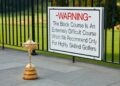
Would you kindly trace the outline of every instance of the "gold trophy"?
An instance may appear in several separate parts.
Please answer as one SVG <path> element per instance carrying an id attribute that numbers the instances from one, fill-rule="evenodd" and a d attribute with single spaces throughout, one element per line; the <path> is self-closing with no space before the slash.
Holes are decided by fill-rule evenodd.
<path id="1" fill-rule="evenodd" d="M 25 80 L 34 80 L 38 78 L 36 69 L 34 65 L 33 65 L 31 61 L 32 55 L 31 54 L 34 49 L 37 49 L 38 45 L 38 44 L 31 39 L 31 36 L 30 38 L 27 42 L 23 43 L 23 47 L 24 47 L 28 50 L 29 56 L 29 62 L 25 67 L 23 78 Z"/>

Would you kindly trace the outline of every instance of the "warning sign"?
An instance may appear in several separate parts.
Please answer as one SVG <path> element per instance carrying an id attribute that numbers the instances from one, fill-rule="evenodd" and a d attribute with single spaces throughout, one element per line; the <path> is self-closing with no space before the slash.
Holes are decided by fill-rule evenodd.
<path id="1" fill-rule="evenodd" d="M 99 7 L 95 8 L 91 7 L 80 8 L 60 7 L 49 7 L 48 10 L 48 50 L 51 52 L 55 52 L 65 54 L 82 57 L 87 58 L 95 59 L 97 60 L 101 60 L 103 56 L 103 46 L 104 48 L 103 41 L 104 41 L 103 36 L 104 36 L 103 33 L 104 26 L 103 17 L 103 8 Z"/>

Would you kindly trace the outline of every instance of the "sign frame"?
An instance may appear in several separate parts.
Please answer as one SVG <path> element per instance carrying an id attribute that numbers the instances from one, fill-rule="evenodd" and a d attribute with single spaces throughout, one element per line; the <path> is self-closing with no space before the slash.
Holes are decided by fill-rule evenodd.
<path id="1" fill-rule="evenodd" d="M 86 58 L 98 60 L 102 60 L 104 56 L 104 8 L 102 7 L 48 7 L 48 51 L 57 53 L 70 55 L 75 56 Z M 67 10 L 72 11 L 77 10 L 82 11 L 80 10 L 89 11 L 98 11 L 99 13 L 99 29 L 98 27 L 99 31 L 99 45 L 98 43 L 99 47 L 98 45 L 99 49 L 99 55 L 97 56 L 92 55 L 88 55 L 80 53 L 73 52 L 61 50 L 62 49 L 55 49 L 51 47 L 51 35 L 50 37 L 51 33 L 51 24 L 50 23 L 52 19 L 50 18 L 51 16 L 50 17 L 50 12 L 54 10 Z"/>

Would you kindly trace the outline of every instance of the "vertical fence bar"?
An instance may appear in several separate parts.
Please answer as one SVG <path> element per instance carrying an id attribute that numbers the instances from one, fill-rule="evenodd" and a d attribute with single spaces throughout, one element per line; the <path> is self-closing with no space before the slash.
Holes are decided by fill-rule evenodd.
<path id="1" fill-rule="evenodd" d="M 118 62 L 120 65 L 120 30 L 119 33 L 119 62 Z"/>
<path id="2" fill-rule="evenodd" d="M 73 56 L 72 62 L 75 63 L 75 56 Z"/>
<path id="3" fill-rule="evenodd" d="M 35 13 L 34 9 L 35 11 L 34 6 L 34 0 L 31 0 L 31 8 L 32 20 L 32 40 L 35 41 L 35 16 L 34 11 Z M 36 55 L 36 53 L 34 49 L 32 52 L 32 55 Z"/>
<path id="4" fill-rule="evenodd" d="M 32 40 L 35 41 L 35 25 L 34 12 L 34 0 L 31 0 L 31 8 L 32 20 Z"/>
<path id="5" fill-rule="evenodd" d="M 105 53 L 104 60 L 106 63 L 107 59 L 107 29 L 106 25 L 107 23 L 106 16 L 106 12 L 107 8 L 106 8 L 104 16 L 106 17 L 104 17 L 105 19 L 104 18 L 105 24 L 104 23 L 105 30 Z"/>
<path id="6" fill-rule="evenodd" d="M 51 0 L 51 6 L 53 6 L 53 0 Z M 41 1 L 42 1 L 43 0 L 41 0 Z"/>
<path id="7" fill-rule="evenodd" d="M 7 45 L 7 17 L 6 10 L 6 6 L 7 0 L 5 0 L 5 33 L 6 37 L 5 35 L 6 39 L 5 37 L 6 43 Z"/>
<path id="8" fill-rule="evenodd" d="M 85 8 L 87 5 L 87 0 L 85 0 Z"/>
<path id="9" fill-rule="evenodd" d="M 91 1 L 91 5 L 93 8 L 93 5 L 94 1 L 92 0 Z"/>
<path id="10" fill-rule="evenodd" d="M 107 20 L 107 16 L 108 4 L 109 0 L 106 0 L 105 4 L 106 4 L 104 13 L 106 14 L 104 14 L 105 18 L 104 16 L 105 20 L 104 18 L 105 24 L 104 23 L 105 30 L 105 54 L 104 61 L 107 62 L 107 22 L 108 24 Z"/>
<path id="11" fill-rule="evenodd" d="M 2 4 L 1 6 L 2 2 L 1 0 L 0 1 L 0 17 L 1 15 L 0 20 L 1 23 L 0 24 L 2 24 Z M 0 29 L 1 32 L 0 33 L 0 44 L 2 44 L 2 26 Z"/>
<path id="12" fill-rule="evenodd" d="M 16 1 L 16 44 L 18 47 L 18 5 L 17 4 L 18 4 L 16 0 L 14 1 Z"/>
<path id="13" fill-rule="evenodd" d="M 47 39 L 46 37 L 47 42 L 46 40 L 47 46 L 47 51 L 48 51 L 48 0 L 46 0 L 46 35 Z"/>
<path id="14" fill-rule="evenodd" d="M 1 0 L 1 5 L 2 17 L 2 47 L 4 50 L 4 26 L 3 21 L 4 23 L 3 18 L 3 0 Z"/>
<path id="15" fill-rule="evenodd" d="M 1 23 L 0 24 L 2 24 L 2 1 L 0 0 L 0 14 L 1 18 L 0 16 L 0 21 Z M 0 44 L 2 44 L 2 26 L 0 29 L 1 32 L 0 33 Z"/>
<path id="16" fill-rule="evenodd" d="M 27 8 L 28 6 L 27 11 L 27 16 L 28 20 L 27 18 L 28 23 L 27 21 L 28 25 L 28 39 L 30 34 L 30 29 L 29 24 L 30 26 L 29 17 L 29 9 L 30 7 L 29 0 L 27 0 Z"/>
<path id="17" fill-rule="evenodd" d="M 101 0 L 98 0 L 98 5 L 100 8 L 101 4 Z"/>
<path id="18" fill-rule="evenodd" d="M 105 51 L 104 60 L 102 61 L 106 62 L 107 61 L 106 57 L 107 59 L 107 28 L 105 28 Z"/>
<path id="19" fill-rule="evenodd" d="M 11 45 L 14 45 L 14 0 L 12 0 L 12 40 L 13 44 Z"/>
<path id="20" fill-rule="evenodd" d="M 39 40 L 39 0 L 37 0 L 37 38 L 38 42 L 37 40 L 38 44 L 40 41 Z M 39 44 L 38 45 L 38 50 L 39 48 Z"/>
<path id="21" fill-rule="evenodd" d="M 2 24 L 2 5 L 1 5 L 2 1 L 0 0 L 0 16 L 1 18 L 0 18 L 0 21 L 1 22 L 0 25 Z M 2 40 L 2 32 L 0 32 L 0 44 L 2 44 L 2 41 L 1 40 Z M 0 29 L 0 31 L 2 30 Z M 2 27 L 1 27 L 2 28 Z"/>
<path id="22" fill-rule="evenodd" d="M 112 59 L 111 60 L 113 64 L 114 62 L 114 27 L 115 23 L 114 25 L 115 21 L 115 18 L 114 20 L 115 16 L 115 1 L 117 0 L 112 0 L 113 5 L 112 6 L 113 10 L 112 8 Z"/>
<path id="23" fill-rule="evenodd" d="M 20 16 L 19 14 L 20 19 L 19 23 L 20 21 L 20 46 L 22 46 L 22 33 L 21 20 L 21 10 L 22 12 L 21 7 L 21 0 L 19 0 L 19 8 Z"/>
<path id="24" fill-rule="evenodd" d="M 11 45 L 11 28 L 10 25 L 11 27 L 10 23 L 11 25 L 10 19 L 11 9 L 10 4 L 10 0 L 8 0 L 9 2 L 9 9 L 8 7 L 9 11 L 8 17 L 9 25 L 9 45 Z"/>
<path id="25" fill-rule="evenodd" d="M 43 18 L 43 4 L 44 4 L 43 0 L 41 0 L 41 15 L 42 21 L 41 19 L 42 25 L 41 24 L 42 28 L 42 50 L 44 50 L 44 31 Z"/>
<path id="26" fill-rule="evenodd" d="M 24 13 L 23 11 L 24 21 L 24 43 L 26 40 L 26 32 L 25 21 L 26 23 L 25 18 L 25 8 L 26 0 L 24 0 L 23 3 L 23 7 Z"/>
<path id="27" fill-rule="evenodd" d="M 56 0 L 56 6 L 59 6 L 59 0 Z"/>
<path id="28" fill-rule="evenodd" d="M 66 4 L 67 2 L 67 6 L 69 6 L 69 0 L 67 0 Z"/>
<path id="29" fill-rule="evenodd" d="M 81 0 L 79 0 L 79 8 L 81 5 Z"/>
<path id="30" fill-rule="evenodd" d="M 61 3 L 59 6 L 62 6 L 60 7 L 64 6 L 64 0 L 61 0 Z M 59 3 L 60 3 L 60 2 L 56 2 Z M 57 1 L 58 1 L 59 0 L 57 0 Z"/>
<path id="31" fill-rule="evenodd" d="M 72 1 L 73 4 L 73 8 L 75 5 L 75 0 L 73 0 L 73 3 Z"/>

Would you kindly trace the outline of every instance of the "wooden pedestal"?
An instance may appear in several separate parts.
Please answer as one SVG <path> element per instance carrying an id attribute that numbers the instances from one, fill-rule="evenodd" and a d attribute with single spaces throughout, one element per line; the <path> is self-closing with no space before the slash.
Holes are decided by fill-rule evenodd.
<path id="1" fill-rule="evenodd" d="M 27 64 L 24 71 L 23 79 L 26 80 L 34 80 L 38 78 L 36 69 L 35 68 L 33 64 L 29 65 L 31 64 Z"/>

